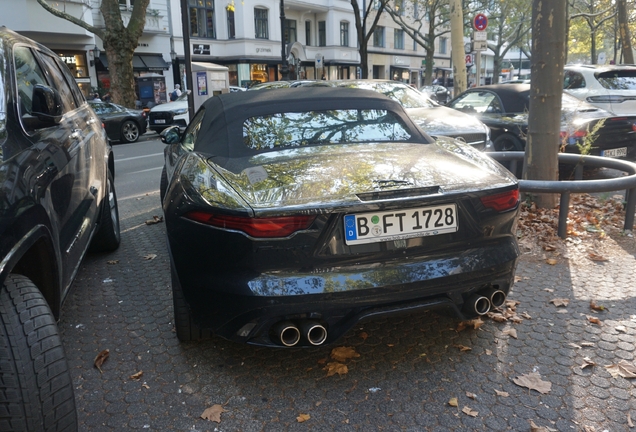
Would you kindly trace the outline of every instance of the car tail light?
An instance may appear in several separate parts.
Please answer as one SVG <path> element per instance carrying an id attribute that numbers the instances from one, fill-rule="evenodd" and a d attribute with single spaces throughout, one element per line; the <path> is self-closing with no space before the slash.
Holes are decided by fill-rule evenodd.
<path id="1" fill-rule="evenodd" d="M 621 103 L 629 99 L 622 96 L 616 95 L 600 95 L 598 96 L 590 96 L 586 98 L 586 101 L 590 103 Z"/>
<path id="2" fill-rule="evenodd" d="M 502 212 L 510 210 L 514 208 L 518 205 L 519 201 L 519 190 L 515 189 L 507 192 L 481 197 L 480 199 L 483 205 L 487 208 L 493 209 L 498 212 Z"/>
<path id="3" fill-rule="evenodd" d="M 257 218 L 225 215 L 205 212 L 203 211 L 192 211 L 184 215 L 185 218 L 220 228 L 241 231 L 255 238 L 269 238 L 286 237 L 300 230 L 307 229 L 313 222 L 316 216 L 309 216 L 305 215 L 262 218 Z"/>
<path id="4" fill-rule="evenodd" d="M 572 133 L 569 133 L 565 131 L 561 131 L 560 134 L 561 140 L 568 138 L 583 138 L 587 136 L 588 132 L 585 130 L 577 130 Z"/>

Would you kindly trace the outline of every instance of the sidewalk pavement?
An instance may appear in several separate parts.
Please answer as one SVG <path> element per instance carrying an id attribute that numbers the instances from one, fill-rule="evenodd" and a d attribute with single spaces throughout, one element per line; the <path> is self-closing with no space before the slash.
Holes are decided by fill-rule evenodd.
<path id="1" fill-rule="evenodd" d="M 309 349 L 265 349 L 235 344 L 216 338 L 202 342 L 179 344 L 173 328 L 169 269 L 163 224 L 147 225 L 143 222 L 161 214 L 158 193 L 121 203 L 122 246 L 116 253 L 87 256 L 64 307 L 60 327 L 74 383 L 81 430 L 224 431 L 530 431 L 532 423 L 557 431 L 628 431 L 632 417 L 636 423 L 636 380 L 624 377 L 636 361 L 635 254 L 629 238 L 620 244 L 608 237 L 613 253 L 608 262 L 590 261 L 580 246 L 573 245 L 568 258 L 561 256 L 550 266 L 541 254 L 524 254 L 519 263 L 516 283 L 509 299 L 518 301 L 515 317 L 524 317 L 520 323 L 485 320 L 484 325 L 459 331 L 457 318 L 432 313 L 389 318 L 360 324 L 335 346 Z M 349 371 L 340 375 L 326 376 L 332 348 L 351 346 L 359 356 L 343 361 Z M 514 380 L 532 373 L 540 374 L 534 385 L 546 393 L 515 384 Z M 220 424 L 200 417 L 205 409 L 221 404 Z M 111 354 L 98 371 L 93 365 L 96 355 L 107 348 Z M 567 299 L 567 306 L 558 307 L 550 300 Z M 606 369 L 623 361 L 627 367 Z M 590 302 L 606 310 L 593 311 Z M 130 376 L 143 371 L 138 381 Z M 448 403 L 456 397 L 456 408 Z"/>

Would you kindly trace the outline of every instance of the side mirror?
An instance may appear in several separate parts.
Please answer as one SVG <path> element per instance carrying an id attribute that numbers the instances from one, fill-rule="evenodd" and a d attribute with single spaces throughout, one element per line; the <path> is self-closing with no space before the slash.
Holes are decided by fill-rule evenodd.
<path id="1" fill-rule="evenodd" d="M 181 139 L 181 135 L 180 130 L 178 126 L 171 126 L 163 130 L 160 134 L 161 141 L 166 144 L 173 144 L 178 143 Z"/>
<path id="2" fill-rule="evenodd" d="M 32 115 L 37 117 L 41 121 L 50 124 L 56 124 L 61 121 L 63 114 L 62 104 L 60 94 L 53 88 L 39 84 L 36 84 L 33 89 L 32 98 Z"/>

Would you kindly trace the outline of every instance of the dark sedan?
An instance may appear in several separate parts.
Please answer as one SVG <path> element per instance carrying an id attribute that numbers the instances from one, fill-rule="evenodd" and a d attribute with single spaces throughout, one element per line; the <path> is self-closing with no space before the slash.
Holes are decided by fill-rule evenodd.
<path id="1" fill-rule="evenodd" d="M 127 108 L 123 106 L 108 102 L 100 102 L 90 101 L 89 104 L 100 118 L 106 130 L 109 139 L 126 143 L 136 142 L 146 131 L 147 125 L 146 113 L 142 110 L 136 110 Z"/>
<path id="2" fill-rule="evenodd" d="M 431 99 L 440 104 L 444 105 L 451 100 L 451 94 L 449 90 L 445 87 L 438 85 L 432 85 L 420 87 L 419 91 Z"/>
<path id="3" fill-rule="evenodd" d="M 563 93 L 561 117 L 561 151 L 571 153 L 580 153 L 583 148 L 592 155 L 627 159 L 636 160 L 636 116 L 614 116 L 610 113 Z M 530 84 L 501 84 L 474 88 L 466 91 L 451 101 L 448 106 L 474 115 L 490 127 L 494 146 L 496 151 L 523 150 L 525 146 L 528 124 Z"/>
<path id="4" fill-rule="evenodd" d="M 502 304 L 512 284 L 519 251 L 515 236 L 519 197 L 517 181 L 505 168 L 475 149 L 448 138 L 431 139 L 412 121 L 399 103 L 369 90 L 307 87 L 301 91 L 291 89 L 225 94 L 206 100 L 182 136 L 176 126 L 161 133 L 167 146 L 160 188 L 170 253 L 176 333 L 181 341 L 198 339 L 210 328 L 215 334 L 239 342 L 269 346 L 312 346 L 334 342 L 362 318 L 448 306 L 462 316 L 476 316 Z"/>
<path id="5" fill-rule="evenodd" d="M 488 127 L 474 117 L 440 105 L 433 101 L 424 94 L 401 82 L 386 80 L 324 80 L 314 81 L 304 80 L 302 81 L 277 81 L 260 84 L 248 89 L 253 90 L 272 89 L 290 87 L 299 88 L 325 86 L 362 89 L 374 91 L 382 94 L 400 103 L 406 110 L 408 114 L 425 132 L 434 137 L 441 136 L 456 138 L 480 150 L 490 150 L 490 132 Z"/>

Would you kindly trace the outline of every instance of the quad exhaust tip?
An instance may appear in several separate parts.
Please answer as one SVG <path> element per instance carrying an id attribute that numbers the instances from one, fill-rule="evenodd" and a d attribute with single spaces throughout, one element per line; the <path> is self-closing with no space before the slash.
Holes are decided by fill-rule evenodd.
<path id="1" fill-rule="evenodd" d="M 481 294 L 487 297 L 490 301 L 492 308 L 498 308 L 504 305 L 506 298 L 506 293 L 499 289 L 491 287 L 481 292 Z"/>
<path id="2" fill-rule="evenodd" d="M 276 336 L 282 345 L 289 347 L 295 346 L 300 341 L 301 335 L 299 328 L 293 323 L 288 321 L 284 321 L 276 324 L 273 329 Z"/>
<path id="3" fill-rule="evenodd" d="M 479 315 L 484 315 L 488 313 L 491 307 L 490 299 L 486 296 L 479 293 L 477 293 L 470 296 L 466 302 L 464 307 L 469 313 Z"/>
<path id="4" fill-rule="evenodd" d="M 276 324 L 271 328 L 278 342 L 287 347 L 292 347 L 298 344 L 303 337 L 309 345 L 317 346 L 322 345 L 327 339 L 328 334 L 326 328 L 318 322 L 309 320 L 305 320 L 300 322 L 298 325 L 290 321 L 282 321 Z"/>
<path id="5" fill-rule="evenodd" d="M 315 346 L 322 345 L 326 341 L 327 337 L 327 331 L 325 327 L 318 323 L 313 321 L 305 321 L 301 323 L 301 331 L 302 333 L 310 344 Z"/>

